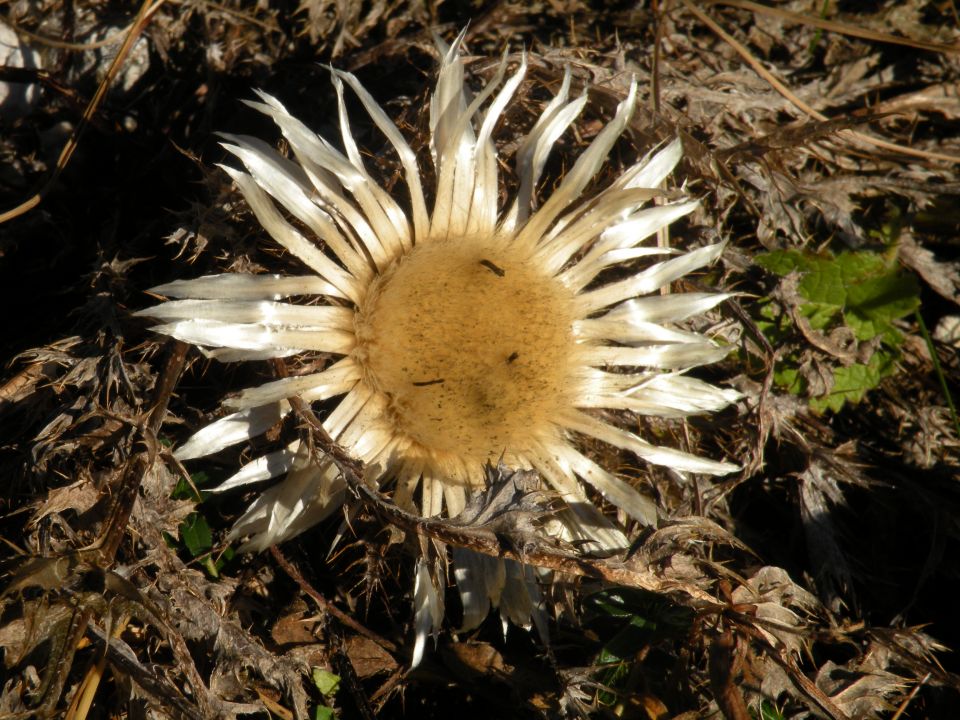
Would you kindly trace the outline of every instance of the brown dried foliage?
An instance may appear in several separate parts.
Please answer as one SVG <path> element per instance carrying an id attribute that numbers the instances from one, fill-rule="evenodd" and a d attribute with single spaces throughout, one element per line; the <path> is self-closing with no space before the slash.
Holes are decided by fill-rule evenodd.
<path id="1" fill-rule="evenodd" d="M 39 93 L 29 104 L 0 111 L 0 212 L 18 208 L 0 228 L 8 325 L 0 406 L 4 578 L 0 614 L 0 717 L 232 717 L 265 710 L 297 719 L 332 701 L 344 715 L 473 713 L 545 716 L 609 711 L 638 718 L 718 713 L 747 718 L 763 701 L 786 717 L 935 717 L 960 703 L 956 665 L 942 650 L 960 644 L 948 583 L 957 578 L 959 437 L 944 388 L 960 388 L 956 325 L 960 280 L 958 192 L 960 29 L 954 4 L 916 0 L 835 6 L 795 2 L 766 6 L 741 0 L 615 5 L 556 0 L 535 5 L 502 1 L 481 8 L 425 2 L 146 3 L 138 16 L 98 0 L 5 4 L 0 21 L 38 52 L 42 68 L 0 67 L 0 83 L 25 83 Z M 504 156 L 535 113 L 568 64 L 595 101 L 548 169 L 555 177 L 609 116 L 634 73 L 646 89 L 629 138 L 618 147 L 624 162 L 678 131 L 685 141 L 687 188 L 705 198 L 700 214 L 673 238 L 680 246 L 708 234 L 731 238 L 721 274 L 701 281 L 744 293 L 704 326 L 742 348 L 709 377 L 741 388 L 748 400 L 721 418 L 642 425 L 641 432 L 705 454 L 739 458 L 746 469 L 732 479 L 709 481 L 646 468 L 598 446 L 598 460 L 650 487 L 668 520 L 656 531 L 630 527 L 634 545 L 624 558 L 594 558 L 539 538 L 535 520 L 552 502 L 505 472 L 467 518 L 442 521 L 410 517 L 355 479 L 358 468 L 340 457 L 357 496 L 344 518 L 268 555 L 232 560 L 214 574 L 223 536 L 242 499 L 199 506 L 215 533 L 209 556 L 191 557 L 178 537 L 197 504 L 174 489 L 189 478 L 166 449 L 206 419 L 224 392 L 270 375 L 270 369 L 209 366 L 184 346 L 159 344 L 127 311 L 147 304 L 143 289 L 184 274 L 282 269 L 219 172 L 215 131 L 267 132 L 252 115 L 237 115 L 238 100 L 260 85 L 281 96 L 312 126 L 329 133 L 329 88 L 318 60 L 356 71 L 425 153 L 423 103 L 433 65 L 431 29 L 447 36 L 470 21 L 471 71 L 483 77 L 506 42 L 530 50 L 531 78 L 503 124 Z M 858 405 L 823 416 L 773 384 L 773 369 L 787 350 L 802 352 L 811 383 L 845 359 L 842 340 L 800 328 L 788 347 L 773 347 L 756 326 L 755 298 L 770 296 L 788 308 L 797 288 L 759 271 L 752 257 L 772 249 L 873 249 L 875 231 L 895 209 L 901 220 L 897 242 L 886 249 L 923 284 L 921 316 L 935 337 L 927 343 L 915 317 L 900 322 L 905 339 L 897 372 Z M 506 643 L 493 619 L 472 636 L 450 636 L 409 676 L 409 573 L 404 542 L 438 550 L 453 545 L 550 569 L 556 621 L 547 647 L 513 631 Z M 687 614 L 681 631 L 646 634 L 614 674 L 599 662 L 611 632 L 586 612 L 589 595 L 625 587 Z M 309 679 L 311 667 L 327 668 L 343 678 L 336 698 L 322 698 Z M 269 434 L 315 433 L 316 446 L 335 453 L 301 405 L 298 420 Z M 386 178 L 398 176 L 379 139 L 355 122 Z M 224 457 L 207 465 L 214 476 L 238 458 Z"/>

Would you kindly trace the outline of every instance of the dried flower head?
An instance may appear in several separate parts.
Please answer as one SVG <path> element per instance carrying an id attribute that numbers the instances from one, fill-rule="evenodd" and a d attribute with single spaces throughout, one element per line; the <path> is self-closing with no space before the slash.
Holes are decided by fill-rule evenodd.
<path id="1" fill-rule="evenodd" d="M 534 469 L 567 504 L 564 526 L 571 536 L 608 549 L 623 547 L 624 537 L 587 499 L 581 481 L 644 524 L 656 523 L 656 507 L 648 497 L 577 449 L 578 438 L 589 437 L 681 471 L 724 475 L 736 467 L 654 445 L 595 412 L 603 408 L 671 418 L 718 410 L 738 396 L 686 375 L 687 369 L 723 358 L 727 348 L 674 324 L 723 302 L 726 294 L 661 294 L 659 289 L 720 256 L 722 243 L 679 254 L 640 244 L 695 208 L 696 200 L 672 200 L 657 190 L 682 156 L 678 139 L 622 173 L 612 185 L 590 197 L 581 195 L 632 118 L 637 85 L 539 208 L 535 192 L 549 151 L 586 105 L 587 95 L 570 100 L 570 73 L 515 152 L 518 195 L 500 211 L 497 152 L 491 137 L 499 118 L 525 76 L 526 58 L 504 84 L 507 58 L 475 98 L 464 85 L 459 37 L 449 48 L 438 41 L 442 62 L 430 106 L 431 149 L 437 181 L 430 213 L 414 153 L 398 129 L 353 75 L 334 70 L 343 151 L 312 132 L 265 92 L 251 105 L 274 119 L 294 154 L 290 160 L 255 138 L 230 136 L 225 144 L 247 171 L 226 167 L 269 235 L 310 269 L 306 276 L 217 275 L 163 285 L 155 291 L 177 299 L 142 312 L 166 322 L 154 329 L 200 347 L 208 356 L 226 361 L 274 358 L 312 351 L 339 357 L 321 372 L 269 382 L 225 402 L 233 412 L 196 433 L 176 454 L 182 461 L 206 455 L 261 434 L 292 410 L 288 399 L 297 396 L 308 402 L 341 398 L 323 421 L 328 433 L 367 468 L 367 481 L 390 487 L 397 505 L 429 516 L 461 513 L 471 494 L 484 487 L 487 462 Z M 345 487 L 334 464 L 313 459 L 302 441 L 248 463 L 218 490 L 286 476 L 259 496 L 233 528 L 233 537 L 248 537 L 245 549 L 259 550 L 304 531 L 342 505 Z M 369 175 L 351 131 L 343 101 L 346 82 L 399 155 L 409 193 L 408 212 Z M 485 579 L 479 561 L 458 576 L 469 615 L 504 600 L 513 567 L 491 569 L 501 580 Z M 417 572 L 418 626 L 436 626 L 441 598 L 423 562 Z M 668 255 L 638 272 L 634 259 Z M 621 265 L 617 280 L 602 282 L 601 272 Z M 522 618 L 524 613 L 506 607 L 506 616 Z"/>

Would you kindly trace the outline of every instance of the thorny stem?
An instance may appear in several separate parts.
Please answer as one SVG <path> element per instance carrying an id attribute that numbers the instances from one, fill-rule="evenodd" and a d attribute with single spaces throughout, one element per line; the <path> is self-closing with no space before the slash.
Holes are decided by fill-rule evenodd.
<path id="1" fill-rule="evenodd" d="M 113 565 L 117 549 L 124 536 L 128 521 L 143 478 L 153 465 L 159 450 L 157 437 L 173 390 L 185 364 L 187 345 L 178 341 L 174 345 L 156 389 L 153 407 L 139 429 L 145 449 L 132 457 L 126 464 L 120 479 L 119 488 L 109 517 L 99 538 L 85 551 L 96 553 L 96 566 L 105 570 Z"/>
<path id="2" fill-rule="evenodd" d="M 713 596 L 692 584 L 661 579 L 649 570 L 635 567 L 619 560 L 578 557 L 552 548 L 526 543 L 520 550 L 513 547 L 510 541 L 487 527 L 463 527 L 437 519 L 420 517 L 402 510 L 364 482 L 362 465 L 333 440 L 307 403 L 297 396 L 288 399 L 295 412 L 309 427 L 317 450 L 327 455 L 337 465 L 348 488 L 381 518 L 402 530 L 493 557 L 502 558 L 571 575 L 601 580 L 618 585 L 637 588 L 665 594 L 679 592 L 686 596 L 684 604 L 701 612 L 715 612 L 722 607 Z M 741 629 L 767 648 L 767 654 L 785 670 L 799 689 L 835 720 L 849 720 L 848 716 L 803 674 L 783 647 L 772 647 L 759 631 L 748 622 L 739 623 Z M 280 359 L 273 361 L 278 375 L 287 377 L 287 368 Z"/>
<path id="3" fill-rule="evenodd" d="M 402 510 L 363 482 L 359 464 L 331 439 L 304 401 L 292 397 L 290 402 L 297 413 L 310 424 L 316 443 L 337 465 L 348 487 L 363 502 L 372 508 L 381 518 L 402 530 L 493 557 L 514 560 L 522 564 L 531 565 L 571 575 L 598 579 L 613 583 L 662 593 L 677 590 L 698 601 L 711 603 L 716 602 L 709 594 L 687 583 L 662 580 L 649 571 L 633 567 L 624 562 L 581 557 L 527 543 L 522 549 L 515 548 L 497 533 L 485 527 L 466 527 L 452 524 L 438 519 L 421 517 Z"/>
<path id="4" fill-rule="evenodd" d="M 931 673 L 928 672 L 912 689 L 908 695 L 899 706 L 895 714 L 891 718 L 891 720 L 899 720 L 910 704 L 915 698 L 921 689 L 931 677 Z"/>
<path id="5" fill-rule="evenodd" d="M 328 613 L 345 626 L 368 638 L 388 651 L 396 652 L 397 648 L 395 644 L 361 625 L 328 601 L 305 579 L 298 569 L 287 559 L 277 545 L 270 547 L 271 555 L 281 568 L 297 583 L 301 590 L 315 601 L 322 611 Z M 373 720 L 374 714 L 365 695 L 360 689 L 353 663 L 343 650 L 341 639 L 336 632 L 330 632 L 331 647 L 336 669 L 350 691 L 358 710 L 365 720 Z"/>
<path id="6" fill-rule="evenodd" d="M 296 413 L 309 426 L 317 448 L 332 459 L 340 471 L 347 486 L 360 500 L 372 508 L 381 518 L 402 530 L 493 557 L 515 560 L 520 563 L 544 568 L 571 575 L 594 578 L 617 584 L 664 593 L 679 591 L 700 603 L 715 604 L 715 598 L 692 584 L 661 579 L 652 572 L 617 560 L 585 558 L 538 545 L 525 544 L 519 550 L 490 528 L 458 526 L 438 519 L 421 517 L 402 510 L 364 482 L 362 465 L 333 440 L 306 402 L 297 396 L 289 400 Z M 275 360 L 274 365 L 280 377 L 285 377 L 288 371 L 281 360 Z"/>
<path id="7" fill-rule="evenodd" d="M 138 424 L 137 430 L 145 447 L 127 460 L 114 489 L 115 498 L 100 535 L 91 545 L 64 556 L 56 561 L 55 571 L 69 574 L 99 571 L 104 575 L 104 588 L 141 604 L 146 600 L 123 579 L 108 570 L 114 565 L 116 553 L 125 535 L 130 516 L 143 479 L 153 466 L 158 453 L 157 433 L 163 420 L 172 391 L 184 366 L 187 346 L 178 342 L 174 346 L 154 395 L 154 405 L 148 416 Z M 36 697 L 40 699 L 39 714 L 56 706 L 71 668 L 78 645 L 91 626 L 95 609 L 91 603 L 77 599 L 72 617 L 63 632 L 54 642 L 47 668 Z M 195 688 L 201 711 L 206 709 L 205 698 L 197 669 L 191 665 L 184 668 L 192 684 L 200 683 L 200 687 Z M 31 581 L 31 565 L 25 565 L 22 579 L 6 589 L 4 595 L 17 587 L 26 587 Z M 155 608 L 146 607 L 157 623 L 164 624 Z M 63 585 L 67 584 L 65 575 L 60 579 Z"/>

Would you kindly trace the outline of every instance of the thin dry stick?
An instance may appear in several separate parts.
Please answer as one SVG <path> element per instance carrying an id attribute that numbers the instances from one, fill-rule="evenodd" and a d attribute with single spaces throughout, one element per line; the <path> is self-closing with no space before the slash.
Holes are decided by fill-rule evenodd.
<path id="1" fill-rule="evenodd" d="M 203 0 L 189 0 L 187 3 L 179 0 L 167 0 L 173 4 L 180 5 L 197 4 L 211 10 L 216 11 L 254 25 L 271 32 L 280 32 L 281 29 L 277 23 L 271 20 L 267 21 L 261 20 L 254 15 L 234 8 L 229 7 L 225 4 Z"/>
<path id="2" fill-rule="evenodd" d="M 59 49 L 83 52 L 102 48 L 120 43 L 128 32 L 134 27 L 136 21 L 126 27 L 116 31 L 108 36 L 99 40 L 85 43 L 64 41 L 38 34 L 25 29 L 9 18 L 0 18 L 0 23 L 5 24 L 17 34 L 26 38 L 37 44 Z"/>
<path id="3" fill-rule="evenodd" d="M 79 688 L 75 694 L 65 716 L 65 720 L 85 720 L 88 716 L 99 685 L 103 677 L 107 661 L 107 648 L 104 648 L 104 652 L 89 669 Z M 113 638 L 119 638 L 127 626 L 129 620 L 128 616 L 123 616 L 114 628 L 112 634 Z"/>
<path id="4" fill-rule="evenodd" d="M 891 720 L 899 720 L 921 689 L 931 677 L 931 673 L 928 672 L 912 689 L 908 695 L 899 706 L 895 714 L 891 718 Z"/>
<path id="5" fill-rule="evenodd" d="M 85 129 L 105 96 L 108 89 L 112 85 L 136 41 L 142 33 L 154 13 L 163 5 L 166 0 L 144 0 L 139 12 L 106 75 L 99 85 L 96 92 L 88 104 L 73 133 L 61 152 L 54 171 L 34 195 L 19 205 L 5 212 L 0 213 L 0 225 L 37 207 L 53 186 L 69 162 Z"/>
<path id="6" fill-rule="evenodd" d="M 748 49 L 725 31 L 718 23 L 688 0 L 680 0 L 684 6 L 688 10 L 735 50 L 754 70 L 785 98 L 803 112 L 821 121 L 829 121 L 828 117 L 820 113 L 800 99 L 772 74 L 750 53 Z M 935 160 L 960 165 L 960 156 L 915 149 L 882 140 L 851 130 L 840 130 L 840 134 L 882 149 L 928 160 Z"/>
<path id="7" fill-rule="evenodd" d="M 304 578 L 302 574 L 285 556 L 275 544 L 270 549 L 272 557 L 290 578 L 294 580 L 304 593 L 314 600 L 322 612 L 328 613 L 345 626 L 368 638 L 389 652 L 395 653 L 398 649 L 395 643 L 390 641 L 362 625 L 331 603 Z"/>

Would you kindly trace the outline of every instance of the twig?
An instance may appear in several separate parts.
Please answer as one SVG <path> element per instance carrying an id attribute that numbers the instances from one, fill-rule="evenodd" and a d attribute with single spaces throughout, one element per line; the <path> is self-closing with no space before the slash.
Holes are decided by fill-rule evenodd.
<path id="1" fill-rule="evenodd" d="M 737 679 L 743 668 L 744 649 L 738 642 L 738 637 L 728 629 L 720 632 L 710 645 L 708 661 L 710 681 L 714 696 L 726 720 L 750 720 L 751 717 L 742 693 L 737 685 Z"/>
<path id="2" fill-rule="evenodd" d="M 343 625 L 366 637 L 392 653 L 396 653 L 398 649 L 395 643 L 390 641 L 362 625 L 331 603 L 305 579 L 300 571 L 287 559 L 278 546 L 274 545 L 269 549 L 273 558 L 289 577 L 295 581 L 302 591 L 314 600 L 322 612 L 328 613 Z"/>
<path id="3" fill-rule="evenodd" d="M 928 672 L 912 689 L 911 691 L 899 706 L 895 714 L 891 718 L 891 720 L 898 720 L 903 714 L 921 689 L 931 677 L 931 673 Z"/>
<path id="4" fill-rule="evenodd" d="M 136 19 L 131 25 L 124 41 L 113 60 L 108 71 L 87 106 L 73 133 L 62 150 L 52 174 L 35 194 L 17 206 L 5 212 L 0 212 L 0 225 L 21 215 L 37 207 L 52 188 L 68 164 L 86 127 L 89 123 L 126 60 L 135 43 L 146 27 L 154 13 L 164 4 L 165 0 L 144 0 Z"/>

